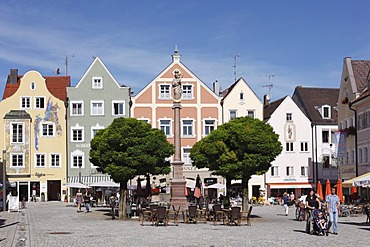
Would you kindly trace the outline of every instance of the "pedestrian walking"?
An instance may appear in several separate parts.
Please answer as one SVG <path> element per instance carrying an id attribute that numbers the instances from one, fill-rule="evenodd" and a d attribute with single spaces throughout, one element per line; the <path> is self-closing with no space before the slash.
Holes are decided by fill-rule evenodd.
<path id="1" fill-rule="evenodd" d="M 90 205 L 91 193 L 90 193 L 88 188 L 85 189 L 84 198 L 85 207 L 87 214 L 90 210 Z"/>
<path id="2" fill-rule="evenodd" d="M 285 211 L 285 215 L 288 216 L 288 209 L 289 211 L 288 202 L 288 196 L 287 192 L 284 192 L 282 199 L 283 204 Z"/>
<path id="3" fill-rule="evenodd" d="M 290 201 L 294 201 L 295 200 L 295 196 L 293 192 L 291 192 L 290 197 Z"/>
<path id="4" fill-rule="evenodd" d="M 31 200 L 35 202 L 36 202 L 36 191 L 37 187 L 35 183 L 34 183 L 32 187 L 32 199 Z"/>
<path id="5" fill-rule="evenodd" d="M 81 210 L 81 205 L 83 201 L 83 196 L 81 192 L 81 188 L 80 190 L 79 188 L 76 194 L 76 200 L 77 208 L 77 212 L 80 212 Z"/>
<path id="6" fill-rule="evenodd" d="M 326 213 L 329 213 L 329 220 L 328 229 L 329 231 L 331 227 L 333 224 L 333 229 L 332 233 L 336 235 L 338 234 L 337 228 L 338 216 L 340 212 L 340 201 L 339 197 L 335 194 L 335 188 L 332 188 L 331 190 L 331 194 L 329 194 L 326 198 L 327 205 L 326 209 Z"/>

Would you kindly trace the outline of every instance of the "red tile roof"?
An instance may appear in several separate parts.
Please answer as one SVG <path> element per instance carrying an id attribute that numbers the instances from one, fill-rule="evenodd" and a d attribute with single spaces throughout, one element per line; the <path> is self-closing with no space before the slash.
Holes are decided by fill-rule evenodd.
<path id="1" fill-rule="evenodd" d="M 358 92 L 362 92 L 363 90 L 367 85 L 367 79 L 370 69 L 370 60 L 351 60 L 352 67 L 355 79 Z"/>
<path id="2" fill-rule="evenodd" d="M 46 85 L 51 94 L 55 97 L 63 101 L 65 101 L 67 94 L 66 88 L 70 86 L 70 76 L 43 76 L 46 80 Z M 3 99 L 5 99 L 13 95 L 18 89 L 20 85 L 20 80 L 23 76 L 18 76 L 17 83 L 15 84 L 11 84 L 7 83 L 4 90 Z M 8 77 L 10 76 L 9 74 Z"/>

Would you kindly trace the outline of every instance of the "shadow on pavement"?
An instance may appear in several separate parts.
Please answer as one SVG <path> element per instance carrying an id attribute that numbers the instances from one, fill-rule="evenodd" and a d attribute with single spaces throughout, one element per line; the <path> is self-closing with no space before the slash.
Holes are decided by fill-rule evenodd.
<path id="1" fill-rule="evenodd" d="M 361 226 L 369 226 L 364 222 L 338 222 L 338 224 L 350 225 Z"/>
<path id="2" fill-rule="evenodd" d="M 305 230 L 294 230 L 292 231 L 297 232 L 307 234 Z"/>
<path id="3" fill-rule="evenodd" d="M 6 225 L 0 225 L 0 228 L 3 228 L 11 226 L 19 223 L 20 222 L 16 222 Z"/>
<path id="4" fill-rule="evenodd" d="M 370 228 L 360 228 L 358 229 L 370 231 Z"/>

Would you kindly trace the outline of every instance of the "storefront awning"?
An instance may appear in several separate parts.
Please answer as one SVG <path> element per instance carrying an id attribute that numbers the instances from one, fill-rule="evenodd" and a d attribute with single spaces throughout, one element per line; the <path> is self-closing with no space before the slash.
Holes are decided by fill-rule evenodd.
<path id="1" fill-rule="evenodd" d="M 344 181 L 342 184 L 343 187 L 351 187 L 356 184 L 353 183 L 357 180 L 361 180 L 361 179 L 366 177 L 369 176 L 370 176 L 370 172 L 365 174 L 364 174 L 354 178 Z"/>
<path id="2" fill-rule="evenodd" d="M 85 185 L 89 185 L 95 183 L 103 181 L 109 181 L 113 182 L 109 175 L 102 175 L 100 176 L 81 176 L 81 181 L 79 181 L 79 176 L 76 176 L 68 177 L 68 183 L 75 183 L 80 182 Z"/>
<path id="3" fill-rule="evenodd" d="M 268 185 L 270 189 L 277 189 L 294 188 L 313 188 L 313 185 L 309 183 L 303 183 L 292 182 L 288 183 L 269 183 Z"/>

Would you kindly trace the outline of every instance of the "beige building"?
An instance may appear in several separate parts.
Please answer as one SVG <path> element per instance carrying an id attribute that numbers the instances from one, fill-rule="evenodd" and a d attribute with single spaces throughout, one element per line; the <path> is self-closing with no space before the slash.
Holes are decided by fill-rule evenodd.
<path id="1" fill-rule="evenodd" d="M 66 153 L 66 134 L 65 111 L 64 99 L 66 98 L 66 88 L 70 83 L 70 76 L 63 76 L 43 77 L 38 71 L 29 71 L 23 76 L 18 76 L 18 70 L 12 69 L 7 81 L 4 92 L 3 99 L 0 103 L 0 120 L 1 132 L 3 137 L 0 142 L 0 150 L 6 150 L 6 171 L 13 193 L 19 195 L 20 199 L 24 197 L 26 200 L 30 200 L 33 195 L 39 200 L 63 200 L 66 193 L 67 174 Z"/>

